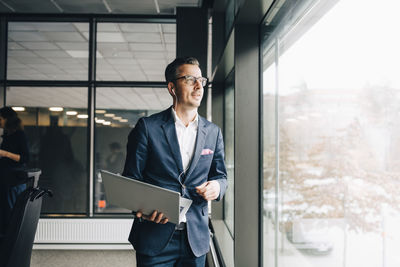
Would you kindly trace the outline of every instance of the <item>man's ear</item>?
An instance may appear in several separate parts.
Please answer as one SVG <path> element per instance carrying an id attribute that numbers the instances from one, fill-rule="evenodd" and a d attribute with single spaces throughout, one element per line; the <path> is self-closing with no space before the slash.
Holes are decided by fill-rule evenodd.
<path id="1" fill-rule="evenodd" d="M 175 91 L 175 86 L 173 82 L 169 82 L 168 85 L 168 89 L 169 93 L 173 96 L 176 96 Z"/>

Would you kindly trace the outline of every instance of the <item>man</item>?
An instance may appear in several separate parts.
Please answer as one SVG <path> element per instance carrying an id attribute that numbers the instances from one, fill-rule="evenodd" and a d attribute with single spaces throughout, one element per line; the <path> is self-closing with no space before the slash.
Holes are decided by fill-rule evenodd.
<path id="1" fill-rule="evenodd" d="M 173 99 L 173 106 L 161 112 L 145 118 L 141 118 L 128 136 L 127 155 L 123 175 L 172 190 L 181 192 L 182 196 L 193 201 L 191 207 L 187 212 L 185 222 L 177 225 L 168 222 L 168 218 L 164 218 L 162 211 L 155 211 L 147 217 L 138 211 L 136 215 L 129 238 L 136 251 L 137 266 L 205 266 L 205 254 L 209 251 L 208 201 L 221 199 L 225 193 L 227 185 L 223 141 L 221 130 L 214 124 L 199 116 L 197 110 L 202 99 L 207 79 L 203 77 L 197 59 L 189 57 L 176 59 L 166 67 L 165 75 L 169 92 Z"/>

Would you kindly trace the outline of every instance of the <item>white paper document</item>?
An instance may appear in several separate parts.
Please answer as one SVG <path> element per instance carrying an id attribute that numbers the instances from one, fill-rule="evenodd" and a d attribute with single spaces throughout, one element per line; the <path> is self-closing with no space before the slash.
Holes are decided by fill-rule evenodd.
<path id="1" fill-rule="evenodd" d="M 179 202 L 180 211 L 179 214 L 179 223 L 181 223 L 185 217 L 186 214 L 192 203 L 192 200 L 186 198 L 180 197 Z"/>

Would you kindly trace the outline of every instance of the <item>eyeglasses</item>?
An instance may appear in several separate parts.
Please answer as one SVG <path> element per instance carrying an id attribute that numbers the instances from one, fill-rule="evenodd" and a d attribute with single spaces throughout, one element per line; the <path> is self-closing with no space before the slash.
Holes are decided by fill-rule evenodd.
<path id="1" fill-rule="evenodd" d="M 179 77 L 174 80 L 183 79 L 185 79 L 185 83 L 191 86 L 194 86 L 196 82 L 196 81 L 200 81 L 200 82 L 203 87 L 207 84 L 208 80 L 208 79 L 204 77 L 200 77 L 196 78 L 196 77 L 188 75 L 184 75 L 186 76 Z"/>

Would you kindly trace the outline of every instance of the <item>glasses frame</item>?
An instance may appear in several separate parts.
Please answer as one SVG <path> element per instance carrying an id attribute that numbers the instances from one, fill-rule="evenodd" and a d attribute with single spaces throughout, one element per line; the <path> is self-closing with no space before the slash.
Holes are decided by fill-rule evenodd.
<path id="1" fill-rule="evenodd" d="M 184 75 L 186 76 L 182 76 L 174 79 L 176 81 L 180 79 L 185 79 L 185 83 L 189 84 L 189 85 L 194 86 L 197 81 L 198 80 L 199 80 L 201 85 L 204 87 L 206 86 L 208 82 L 208 78 L 204 77 L 195 77 L 191 75 Z M 193 78 L 194 80 L 193 84 L 190 84 L 188 83 L 189 79 L 189 78 Z"/>

